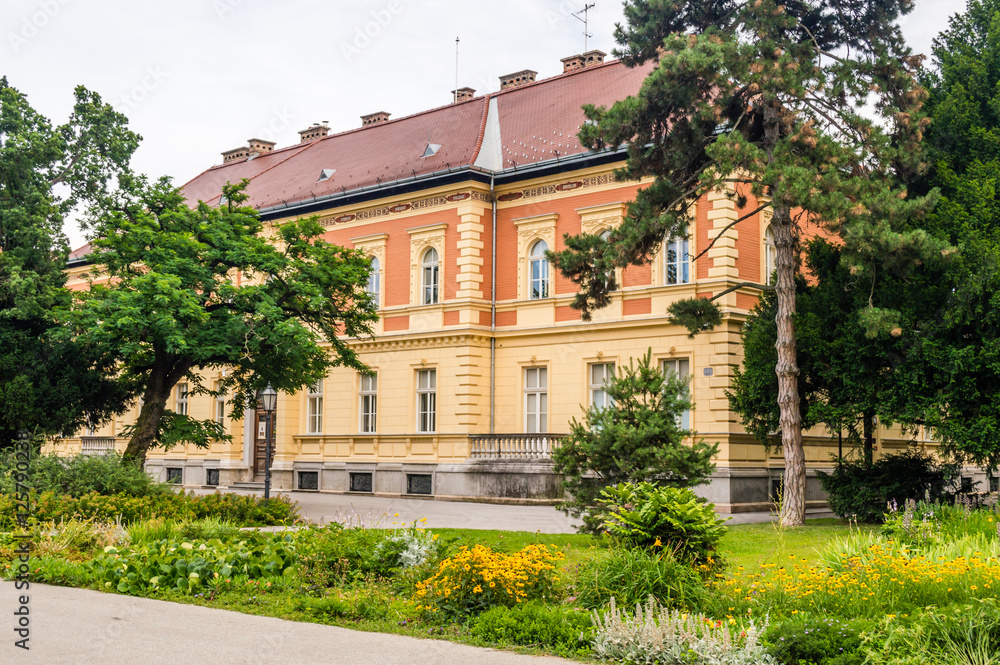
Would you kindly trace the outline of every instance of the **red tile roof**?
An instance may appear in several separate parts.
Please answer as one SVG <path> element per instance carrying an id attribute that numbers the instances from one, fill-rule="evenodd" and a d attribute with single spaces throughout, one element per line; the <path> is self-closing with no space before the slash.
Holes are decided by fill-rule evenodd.
<path id="1" fill-rule="evenodd" d="M 305 202 L 313 199 L 474 164 L 484 141 L 490 99 L 497 100 L 504 170 L 512 167 L 586 152 L 575 137 L 585 119 L 581 107 L 587 103 L 606 106 L 637 92 L 651 67 L 628 69 L 618 61 L 613 61 L 412 115 L 324 137 L 253 158 L 214 166 L 182 186 L 189 201 L 218 202 L 223 183 L 248 178 L 249 205 L 262 209 L 278 205 Z M 428 142 L 442 146 L 434 156 L 423 157 Z M 319 181 L 323 169 L 335 170 L 327 180 Z"/>

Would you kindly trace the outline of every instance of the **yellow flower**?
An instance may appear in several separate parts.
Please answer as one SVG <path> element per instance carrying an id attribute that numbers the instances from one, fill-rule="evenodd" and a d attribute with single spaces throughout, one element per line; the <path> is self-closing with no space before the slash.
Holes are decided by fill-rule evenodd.
<path id="1" fill-rule="evenodd" d="M 655 541 L 653 545 L 655 547 L 662 547 L 662 545 L 661 541 L 659 537 L 656 537 Z"/>

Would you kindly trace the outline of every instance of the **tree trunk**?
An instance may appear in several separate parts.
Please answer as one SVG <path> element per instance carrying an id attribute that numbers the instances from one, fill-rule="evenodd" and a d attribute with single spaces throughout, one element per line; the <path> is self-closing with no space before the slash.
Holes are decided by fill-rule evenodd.
<path id="1" fill-rule="evenodd" d="M 865 467 L 870 469 L 873 464 L 874 436 L 874 413 L 871 411 L 865 411 L 863 416 L 864 439 L 863 443 Z"/>
<path id="2" fill-rule="evenodd" d="M 796 341 L 793 318 L 796 310 L 795 261 L 795 240 L 790 212 L 787 207 L 775 207 L 771 223 L 775 241 L 777 314 L 776 318 L 777 334 L 776 338 L 779 420 L 785 465 L 780 522 L 781 526 L 798 526 L 804 524 L 805 512 L 805 465 L 801 426 Z"/>
<path id="3" fill-rule="evenodd" d="M 146 455 L 156 440 L 160 422 L 165 409 L 170 392 L 173 386 L 162 372 L 154 371 L 150 378 L 150 382 L 144 394 L 144 400 L 130 440 L 123 455 L 123 463 L 136 463 L 141 466 L 145 465 Z"/>

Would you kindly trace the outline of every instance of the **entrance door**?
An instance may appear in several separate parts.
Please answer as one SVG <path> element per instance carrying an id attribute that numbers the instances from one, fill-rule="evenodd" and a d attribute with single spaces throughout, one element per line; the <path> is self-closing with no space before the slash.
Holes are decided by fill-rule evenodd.
<path id="1" fill-rule="evenodd" d="M 267 413 L 259 407 L 256 411 L 254 430 L 254 458 L 253 462 L 254 476 L 254 480 L 263 480 L 265 475 L 266 465 L 265 458 L 266 454 L 267 436 L 272 435 L 276 415 L 276 411 L 271 413 L 269 418 Z M 273 462 L 274 450 L 274 441 L 272 441 L 271 459 Z"/>

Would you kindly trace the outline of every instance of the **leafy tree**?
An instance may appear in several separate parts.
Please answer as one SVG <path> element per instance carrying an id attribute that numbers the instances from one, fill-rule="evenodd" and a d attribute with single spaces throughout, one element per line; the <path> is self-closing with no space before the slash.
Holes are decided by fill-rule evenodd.
<path id="1" fill-rule="evenodd" d="M 245 182 L 223 187 L 224 204 L 213 208 L 202 202 L 189 208 L 180 192 L 165 179 L 150 184 L 145 178 L 126 177 L 102 207 L 102 216 L 92 218 L 95 276 L 90 289 L 81 293 L 74 317 L 78 340 L 119 353 L 121 376 L 142 384 L 142 406 L 123 459 L 143 461 L 150 446 L 188 441 L 201 445 L 222 435 L 217 425 L 172 412 L 166 406 L 171 391 L 183 378 L 192 384 L 191 394 L 228 395 L 233 417 L 242 417 L 241 410 L 256 403 L 257 392 L 269 382 L 276 390 L 293 391 L 323 378 L 330 367 L 340 365 L 366 370 L 349 344 L 349 338 L 371 334 L 370 324 L 377 319 L 372 301 L 365 289 L 371 265 L 362 253 L 323 241 L 324 229 L 314 217 L 265 226 L 253 208 L 243 206 Z M 198 372 L 215 368 L 228 370 L 218 390 L 204 385 Z"/>
<path id="2" fill-rule="evenodd" d="M 651 349 L 639 362 L 618 368 L 618 374 L 611 378 L 605 389 L 612 402 L 609 407 L 590 406 L 585 413 L 584 422 L 571 421 L 569 435 L 553 453 L 555 471 L 564 475 L 563 485 L 572 497 L 561 505 L 567 513 L 584 517 L 586 528 L 597 529 L 600 521 L 594 510 L 603 489 L 626 481 L 645 482 L 684 487 L 704 483 L 715 468 L 710 459 L 718 452 L 718 446 L 697 441 L 689 445 L 685 441 L 691 433 L 680 426 L 680 415 L 691 406 L 686 378 L 664 374 L 652 361 Z"/>
<path id="3" fill-rule="evenodd" d="M 595 235 L 567 238 L 567 248 L 551 259 L 583 289 L 573 305 L 585 311 L 608 304 L 614 268 L 649 260 L 666 237 L 684 236 L 696 202 L 709 190 L 730 191 L 744 218 L 770 206 L 776 248 L 777 364 L 779 419 L 785 463 L 785 496 L 781 524 L 803 524 L 805 511 L 805 465 L 797 384 L 798 370 L 794 321 L 797 241 L 807 221 L 816 223 L 844 238 L 846 263 L 857 276 L 872 276 L 877 269 L 904 272 L 919 258 L 926 259 L 945 246 L 920 230 L 900 231 L 902 224 L 932 207 L 934 196 L 910 197 L 897 180 L 923 170 L 919 143 L 928 122 L 920 110 L 926 94 L 914 79 L 920 59 L 911 56 L 894 21 L 913 7 L 909 0 L 802 1 L 752 0 L 625 0 L 626 25 L 616 27 L 617 53 L 629 65 L 658 62 L 638 94 L 607 108 L 584 107 L 588 120 L 579 133 L 582 142 L 593 150 L 628 145 L 628 159 L 618 176 L 633 180 L 652 175 L 654 182 L 639 192 L 624 223 L 605 241 Z M 719 320 L 719 310 L 710 304 L 685 301 L 670 309 L 694 333 Z M 894 310 L 869 306 L 860 318 L 872 333 L 898 326 Z M 745 210 L 752 194 L 759 208 Z"/>
<path id="4" fill-rule="evenodd" d="M 10 442 L 15 431 L 22 428 L 46 434 L 69 433 L 90 420 L 100 420 L 125 409 L 130 386 L 113 378 L 113 357 L 65 338 L 56 313 L 70 304 L 70 294 L 65 288 L 64 268 L 69 249 L 62 228 L 65 216 L 79 204 L 91 203 L 107 189 L 110 181 L 125 170 L 140 138 L 126 128 L 127 120 L 102 101 L 97 94 L 78 86 L 72 115 L 66 125 L 54 126 L 30 106 L 26 97 L 0 77 L 0 447 Z"/>
<path id="5" fill-rule="evenodd" d="M 905 385 L 899 396 L 899 408 L 930 425 L 946 451 L 957 457 L 994 469 L 1000 461 L 1000 234 L 1000 63 L 1000 0 L 970 0 L 966 13 L 955 15 L 933 45 L 934 66 L 924 79 L 929 90 L 928 111 L 934 119 L 927 136 L 934 167 L 928 177 L 916 182 L 914 188 L 941 188 L 941 200 L 926 225 L 961 248 L 950 269 L 938 279 L 942 297 L 916 324 L 920 331 Z"/>

